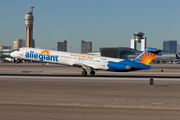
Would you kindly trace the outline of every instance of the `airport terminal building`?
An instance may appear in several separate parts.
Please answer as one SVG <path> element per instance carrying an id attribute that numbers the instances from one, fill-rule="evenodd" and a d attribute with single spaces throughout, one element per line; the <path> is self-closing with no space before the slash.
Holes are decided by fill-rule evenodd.
<path id="1" fill-rule="evenodd" d="M 11 59 L 10 53 L 14 51 L 15 50 L 7 49 L 2 49 L 4 50 L 0 50 L 0 59 L 1 63 L 3 61 L 11 61 L 12 57 Z"/>
<path id="2" fill-rule="evenodd" d="M 100 48 L 100 55 L 106 57 L 110 57 L 123 59 L 130 60 L 135 58 L 143 52 L 141 51 L 139 51 L 131 48 L 125 47 L 106 47 L 104 48 Z M 176 59 L 175 55 L 174 53 L 169 54 L 161 52 L 161 53 L 158 54 L 153 61 L 154 62 L 161 62 L 165 61 L 163 62 L 175 61 Z"/>
<path id="3" fill-rule="evenodd" d="M 136 57 L 142 52 L 131 48 L 125 47 L 108 47 L 106 48 L 100 48 L 100 52 L 101 56 L 110 57 L 117 58 L 126 59 L 128 60 L 136 58 Z"/>

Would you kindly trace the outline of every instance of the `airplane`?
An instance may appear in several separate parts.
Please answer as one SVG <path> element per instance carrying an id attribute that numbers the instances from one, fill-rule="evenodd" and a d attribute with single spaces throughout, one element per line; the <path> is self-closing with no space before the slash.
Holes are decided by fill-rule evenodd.
<path id="1" fill-rule="evenodd" d="M 178 54 L 174 54 L 176 55 L 176 59 L 180 59 L 180 56 L 179 58 Z"/>
<path id="2" fill-rule="evenodd" d="M 54 63 L 67 65 L 83 68 L 82 75 L 87 75 L 87 70 L 89 70 L 91 75 L 94 75 L 96 70 L 102 70 L 116 72 L 126 72 L 140 70 L 148 70 L 152 68 L 150 67 L 152 66 L 148 65 L 156 56 L 161 50 L 154 48 L 147 48 L 138 56 L 135 59 L 129 60 L 114 58 L 98 56 L 95 56 L 86 54 L 82 54 L 66 52 L 49 50 L 43 49 L 32 48 L 26 47 L 22 47 L 24 48 L 20 48 L 19 51 L 15 51 L 10 54 L 11 57 L 18 59 L 29 60 L 36 61 L 40 61 L 50 63 Z"/>
<path id="3" fill-rule="evenodd" d="M 176 56 L 175 60 L 171 63 L 173 63 L 180 64 L 180 59 L 179 54 L 175 54 Z"/>

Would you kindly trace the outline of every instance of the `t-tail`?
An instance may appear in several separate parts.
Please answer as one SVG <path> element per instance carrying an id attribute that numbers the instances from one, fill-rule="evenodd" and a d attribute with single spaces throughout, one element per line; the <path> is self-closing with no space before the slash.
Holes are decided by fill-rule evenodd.
<path id="1" fill-rule="evenodd" d="M 133 61 L 147 65 L 156 57 L 159 52 L 161 52 L 161 50 L 154 48 L 149 48 L 149 47 L 145 49 L 144 52 L 139 55 L 139 56 L 132 60 Z"/>
<path id="2" fill-rule="evenodd" d="M 176 54 L 176 59 L 180 59 L 180 56 L 179 58 L 178 54 Z"/>

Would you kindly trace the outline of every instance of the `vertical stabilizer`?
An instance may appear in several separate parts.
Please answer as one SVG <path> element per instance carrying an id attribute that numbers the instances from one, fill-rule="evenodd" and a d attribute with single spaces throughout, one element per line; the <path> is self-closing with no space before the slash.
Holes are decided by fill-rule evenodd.
<path id="1" fill-rule="evenodd" d="M 176 54 L 176 59 L 180 59 L 180 56 L 179 58 L 178 54 Z"/>
<path id="2" fill-rule="evenodd" d="M 146 48 L 143 53 L 142 52 L 139 56 L 132 60 L 133 61 L 147 65 L 154 59 L 159 52 L 161 52 L 161 50 L 154 48 Z"/>

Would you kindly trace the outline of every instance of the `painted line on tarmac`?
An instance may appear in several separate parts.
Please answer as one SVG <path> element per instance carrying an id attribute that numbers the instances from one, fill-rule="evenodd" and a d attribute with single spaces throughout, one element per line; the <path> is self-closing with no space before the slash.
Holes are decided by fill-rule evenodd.
<path id="1" fill-rule="evenodd" d="M 165 72 L 157 71 L 152 72 L 150 71 L 136 71 L 132 72 L 118 72 L 119 73 L 117 74 L 117 72 L 111 72 L 109 73 L 112 74 L 119 75 L 124 74 L 122 75 L 127 75 L 142 74 L 154 74 L 152 75 L 157 74 L 164 75 L 165 73 L 165 75 L 169 74 L 174 75 L 172 74 L 176 75 L 180 75 L 180 72 L 174 71 L 176 72 L 171 71 L 173 72 L 169 72 L 163 71 Z M 70 74 L 74 73 L 78 74 L 81 74 L 81 71 L 73 71 L 65 70 L 67 71 L 61 70 L 38 70 L 44 72 L 40 74 L 67 74 L 65 73 Z M 22 73 L 22 71 L 30 71 L 30 73 L 37 73 L 34 71 L 39 71 L 37 70 L 0 70 L 1 73 L 14 72 Z M 108 71 L 99 71 L 96 73 L 101 74 L 108 74 Z"/>
<path id="2" fill-rule="evenodd" d="M 25 79 L 33 79 L 32 81 L 36 81 L 35 79 L 43 79 L 42 82 L 44 79 L 48 80 L 46 79 L 62 80 L 60 79 L 73 80 L 81 80 L 79 79 L 88 80 L 104 80 L 102 81 L 111 80 L 120 80 L 133 81 L 131 80 L 136 81 L 148 81 L 151 79 L 147 78 L 142 78 L 144 77 L 139 78 L 135 78 L 131 79 L 126 77 L 121 77 L 123 78 L 117 77 L 116 78 L 112 77 L 114 78 L 108 77 L 109 78 L 105 77 L 53 77 L 45 76 L 47 77 L 39 76 L 0 76 L 0 78 L 9 79 L 7 78 L 12 79 L 23 79 L 23 81 L 28 81 Z M 180 79 L 176 78 L 154 78 L 155 81 L 180 81 Z M 1 82 L 2 80 L 5 81 L 2 79 L 0 79 Z"/>
<path id="3" fill-rule="evenodd" d="M 25 105 L 40 106 L 57 106 L 72 107 L 83 107 L 98 108 L 112 108 L 127 109 L 145 109 L 149 110 L 147 109 L 156 110 L 180 110 L 180 107 L 170 107 L 166 106 L 168 107 L 164 106 L 136 106 L 120 105 L 114 105 L 98 104 L 88 104 L 72 103 L 53 103 L 37 102 L 28 102 L 12 101 L 0 101 L 0 104 L 3 105 Z"/>

